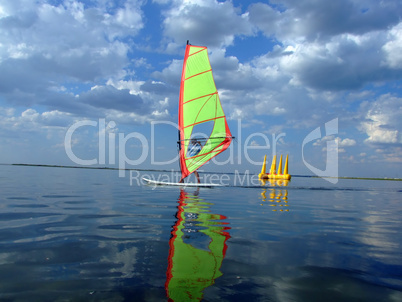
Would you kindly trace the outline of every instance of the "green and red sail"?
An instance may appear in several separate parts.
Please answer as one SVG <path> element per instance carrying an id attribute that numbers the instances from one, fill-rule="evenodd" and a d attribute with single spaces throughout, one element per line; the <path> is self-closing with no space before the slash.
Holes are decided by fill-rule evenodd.
<path id="1" fill-rule="evenodd" d="M 178 121 L 179 131 L 180 157 L 180 165 L 183 179 L 206 163 L 214 157 L 228 148 L 232 140 L 232 136 L 228 126 L 224 112 L 222 108 L 217 89 L 214 81 L 211 67 L 206 47 L 196 46 L 187 44 L 184 60 L 182 73 L 179 106 L 179 117 Z M 201 124 L 213 122 L 212 130 L 201 150 L 196 156 L 189 156 L 187 151 L 191 142 L 194 127 Z"/>

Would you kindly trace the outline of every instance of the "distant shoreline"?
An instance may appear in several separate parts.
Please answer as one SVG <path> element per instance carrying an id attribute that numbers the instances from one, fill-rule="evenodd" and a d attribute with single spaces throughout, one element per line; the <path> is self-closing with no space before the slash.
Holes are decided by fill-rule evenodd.
<path id="1" fill-rule="evenodd" d="M 31 164 L 15 163 L 13 164 L 0 164 L 0 165 L 21 166 L 36 167 L 59 168 L 85 169 L 111 170 L 120 170 L 122 169 L 111 167 L 100 167 L 78 166 L 70 166 L 58 165 L 36 164 Z M 396 181 L 402 181 L 402 178 L 388 178 L 366 177 L 356 177 L 341 176 L 337 177 L 324 177 L 326 178 L 344 179 L 367 180 L 375 180 Z M 129 170 L 138 171 L 142 171 L 163 172 L 172 172 L 172 170 L 154 169 L 127 168 L 123 170 L 131 171 Z M 325 178 L 323 177 L 310 175 L 292 175 L 292 177 L 318 178 Z M 235 174 L 233 173 L 211 172 L 205 171 L 202 173 L 211 174 Z M 179 170 L 173 172 L 179 173 Z"/>

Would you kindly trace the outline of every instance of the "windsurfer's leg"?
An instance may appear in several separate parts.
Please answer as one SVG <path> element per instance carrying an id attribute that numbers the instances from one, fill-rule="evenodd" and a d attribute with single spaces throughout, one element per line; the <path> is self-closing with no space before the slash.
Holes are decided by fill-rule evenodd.
<path id="1" fill-rule="evenodd" d="M 194 171 L 194 173 L 197 179 L 198 183 L 200 183 L 200 180 L 199 175 L 197 171 Z"/>

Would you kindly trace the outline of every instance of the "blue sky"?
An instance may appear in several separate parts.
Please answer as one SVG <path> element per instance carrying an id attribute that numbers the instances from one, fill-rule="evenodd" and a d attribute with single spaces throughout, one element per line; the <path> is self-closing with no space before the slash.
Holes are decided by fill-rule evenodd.
<path id="1" fill-rule="evenodd" d="M 339 0 L 330 2 L 323 0 L 230 1 L 200 0 L 109 1 L 3 0 L 0 4 L 0 163 L 21 163 L 77 165 L 66 152 L 66 141 L 76 157 L 85 160 L 93 159 L 101 166 L 118 166 L 120 161 L 126 159 L 125 166 L 136 168 L 178 169 L 176 142 L 177 138 L 177 119 L 180 76 L 186 41 L 208 47 L 215 80 L 232 133 L 237 138 L 229 150 L 214 162 L 203 167 L 207 171 L 244 171 L 259 172 L 263 155 L 290 154 L 290 174 L 315 174 L 307 167 L 306 162 L 325 172 L 329 142 L 336 142 L 338 147 L 338 176 L 402 177 L 402 108 L 402 2 L 395 0 Z M 325 123 L 337 120 L 337 132 L 325 135 Z M 77 128 L 67 141 L 66 135 L 71 127 L 83 121 L 93 121 Z M 320 137 L 307 143 L 306 137 L 317 128 L 321 129 Z"/>

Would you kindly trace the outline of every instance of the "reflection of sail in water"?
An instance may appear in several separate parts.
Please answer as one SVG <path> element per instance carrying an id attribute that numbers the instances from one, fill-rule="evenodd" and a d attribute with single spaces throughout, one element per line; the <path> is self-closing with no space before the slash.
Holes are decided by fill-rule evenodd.
<path id="1" fill-rule="evenodd" d="M 273 211 L 289 211 L 288 196 L 288 190 L 280 188 L 274 186 L 282 187 L 288 185 L 289 181 L 285 180 L 268 180 L 271 187 L 267 188 L 263 188 L 261 195 L 262 202 L 270 202 L 269 205 L 273 207 Z M 265 185 L 267 181 L 261 180 L 262 184 Z M 260 204 L 264 206 L 264 203 Z"/>
<path id="2" fill-rule="evenodd" d="M 177 219 L 176 223 L 173 227 L 171 238 L 169 242 L 170 247 L 169 252 L 167 276 L 167 280 L 165 285 L 167 294 L 170 301 L 200 301 L 203 296 L 203 290 L 214 283 L 214 280 L 222 275 L 220 268 L 227 249 L 226 240 L 231 237 L 226 230 L 230 229 L 225 222 L 221 221 L 227 217 L 221 215 L 209 213 L 209 206 L 212 204 L 204 202 L 195 195 L 190 195 L 181 189 L 177 214 L 176 215 Z"/>

